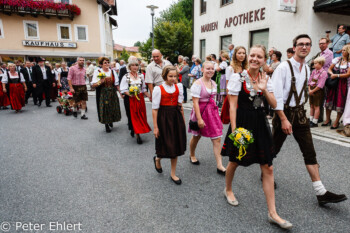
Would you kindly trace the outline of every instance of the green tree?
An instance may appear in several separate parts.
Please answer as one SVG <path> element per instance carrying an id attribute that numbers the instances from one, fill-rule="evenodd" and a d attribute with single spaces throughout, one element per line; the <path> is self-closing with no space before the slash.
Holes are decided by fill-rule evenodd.
<path id="1" fill-rule="evenodd" d="M 124 48 L 119 58 L 119 60 L 125 60 L 123 61 L 127 62 L 130 56 L 130 55 L 126 50 L 125 48 Z"/>
<path id="2" fill-rule="evenodd" d="M 150 62 L 152 55 L 152 39 L 150 38 L 144 42 L 141 43 L 139 47 L 139 51 L 144 60 L 147 60 L 145 61 Z"/>
<path id="3" fill-rule="evenodd" d="M 142 42 L 138 41 L 134 43 L 135 48 L 136 47 L 140 47 L 141 43 Z"/>

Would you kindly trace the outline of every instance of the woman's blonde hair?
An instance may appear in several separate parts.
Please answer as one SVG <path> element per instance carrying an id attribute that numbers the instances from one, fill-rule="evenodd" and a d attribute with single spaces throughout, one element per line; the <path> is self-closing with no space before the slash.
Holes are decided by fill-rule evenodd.
<path id="1" fill-rule="evenodd" d="M 345 49 L 345 50 L 348 54 L 348 55 L 347 59 L 349 63 L 350 59 L 350 45 L 348 44 L 344 46 L 343 49 Z"/>
<path id="2" fill-rule="evenodd" d="M 325 58 L 321 56 L 322 57 L 317 57 L 314 61 L 314 63 L 317 63 L 321 65 L 322 66 L 324 66 L 325 62 Z"/>
<path id="3" fill-rule="evenodd" d="M 251 48 L 251 49 L 256 48 L 262 49 L 265 55 L 264 56 L 266 60 L 268 58 L 268 54 L 265 46 L 260 44 L 256 44 L 258 45 L 253 45 Z"/>
<path id="4" fill-rule="evenodd" d="M 229 58 L 229 54 L 225 52 L 221 54 L 221 57 L 223 57 L 227 59 L 227 60 L 231 59 Z"/>
<path id="5" fill-rule="evenodd" d="M 232 56 L 232 60 L 231 65 L 234 71 L 236 72 L 240 69 L 238 68 L 242 68 L 242 70 L 244 70 L 248 68 L 247 53 L 246 48 L 242 46 L 237 46 L 234 50 L 234 52 Z M 238 52 L 241 48 L 242 49 L 244 50 L 246 54 L 245 53 L 245 58 L 243 62 L 242 63 L 241 65 L 239 61 L 238 61 L 236 56 Z"/>

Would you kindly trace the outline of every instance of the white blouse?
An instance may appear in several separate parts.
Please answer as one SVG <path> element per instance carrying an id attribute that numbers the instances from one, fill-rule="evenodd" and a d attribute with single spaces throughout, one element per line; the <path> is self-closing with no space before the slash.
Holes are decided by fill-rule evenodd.
<path id="1" fill-rule="evenodd" d="M 94 84 L 98 82 L 99 81 L 98 76 L 100 72 L 99 71 L 100 69 L 100 71 L 105 73 L 106 75 L 106 77 L 111 77 L 112 75 L 112 70 L 110 69 L 109 68 L 108 72 L 104 72 L 103 70 L 99 68 L 99 69 L 97 69 L 94 71 L 93 78 L 91 83 Z M 117 86 L 119 85 L 119 80 L 117 76 L 114 76 L 115 80 L 114 85 Z"/>
<path id="2" fill-rule="evenodd" d="M 222 61 L 219 66 L 219 67 L 221 70 L 225 70 L 228 66 L 227 62 L 226 61 Z"/>
<path id="3" fill-rule="evenodd" d="M 232 67 L 233 66 L 228 66 L 226 69 L 225 73 L 226 79 L 226 81 L 229 81 L 232 75 L 235 73 Z"/>
<path id="4" fill-rule="evenodd" d="M 2 83 L 3 83 L 7 84 L 8 82 L 8 78 L 7 73 L 5 73 L 3 74 Z M 25 81 L 24 77 L 22 73 L 20 73 L 20 82 L 22 83 L 26 82 Z M 9 71 L 10 79 L 17 79 L 18 77 L 18 73 L 16 72 L 17 75 L 14 76 L 13 77 Z"/>
<path id="5" fill-rule="evenodd" d="M 184 98 L 183 93 L 183 87 L 182 83 L 179 83 L 174 85 L 170 86 L 164 83 L 162 85 L 167 93 L 171 94 L 175 92 L 176 90 L 175 85 L 177 85 L 177 86 L 179 90 L 178 103 L 182 103 Z M 159 109 L 160 104 L 161 100 L 161 90 L 159 86 L 156 86 L 153 91 L 152 96 L 152 109 Z"/>
<path id="6" fill-rule="evenodd" d="M 230 95 L 238 95 L 242 88 L 242 83 L 240 80 L 240 76 L 238 73 L 234 73 L 228 83 L 227 88 L 229 92 L 227 93 Z M 271 78 L 269 78 L 267 84 L 267 88 L 268 92 L 274 92 L 273 89 L 273 84 Z M 258 90 L 258 92 L 261 92 L 261 90 Z"/>
<path id="7" fill-rule="evenodd" d="M 137 80 L 132 80 L 134 79 L 130 78 L 130 84 L 135 86 L 136 85 L 140 87 L 142 85 L 141 89 L 141 93 L 143 93 L 147 92 L 146 84 L 145 83 L 143 74 L 139 74 L 138 76 L 139 76 Z M 129 83 L 128 83 L 126 75 L 128 75 L 127 73 L 122 79 L 120 86 L 121 93 L 124 93 L 129 91 Z"/>
<path id="8" fill-rule="evenodd" d="M 332 64 L 334 64 L 336 68 L 337 67 L 339 70 L 339 64 L 341 57 L 336 57 L 338 58 L 334 58 L 332 61 Z M 343 69 L 350 68 L 350 63 L 349 61 L 347 65 L 345 64 L 341 65 L 340 68 L 341 69 Z"/>
<path id="9" fill-rule="evenodd" d="M 202 87 L 200 82 L 198 81 L 194 83 L 191 88 L 191 93 L 192 97 L 200 98 Z M 208 88 L 206 87 L 207 92 L 209 93 L 216 94 L 217 92 L 217 87 L 216 82 L 215 84 L 212 80 L 212 88 Z"/>

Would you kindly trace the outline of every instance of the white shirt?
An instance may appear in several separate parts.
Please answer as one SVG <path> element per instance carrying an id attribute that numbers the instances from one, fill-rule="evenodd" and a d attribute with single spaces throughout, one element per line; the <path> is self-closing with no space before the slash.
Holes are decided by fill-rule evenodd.
<path id="1" fill-rule="evenodd" d="M 194 83 L 191 88 L 191 93 L 192 97 L 200 98 L 202 96 L 200 96 L 202 88 L 201 83 L 197 81 L 197 82 Z M 207 92 L 209 93 L 216 94 L 217 92 L 217 86 L 215 82 L 213 80 L 212 83 L 212 88 L 208 88 L 206 87 Z"/>
<path id="2" fill-rule="evenodd" d="M 42 66 L 38 66 L 40 67 L 43 74 L 43 80 L 47 80 L 47 77 L 46 70 L 45 66 L 41 67 Z"/>
<path id="3" fill-rule="evenodd" d="M 100 74 L 99 70 L 104 73 L 105 73 L 106 77 L 111 77 L 112 75 L 112 70 L 110 69 L 109 68 L 108 72 L 106 72 L 101 69 L 96 69 L 94 72 L 92 82 L 90 83 L 94 84 L 98 82 L 99 81 L 101 80 L 98 78 L 99 72 Z M 114 77 L 115 80 L 114 85 L 117 86 L 119 85 L 119 81 L 118 77 Z"/>
<path id="4" fill-rule="evenodd" d="M 140 92 L 143 93 L 147 91 L 146 85 L 144 79 L 143 74 L 139 74 L 138 76 L 139 76 L 137 80 L 132 80 L 134 79 L 130 78 L 130 84 L 132 85 L 136 85 L 140 87 L 142 84 L 142 87 L 140 88 Z M 120 86 L 121 93 L 124 93 L 129 91 L 129 85 L 127 80 L 126 75 L 128 75 L 127 73 L 122 79 Z"/>
<path id="5" fill-rule="evenodd" d="M 229 81 L 232 75 L 235 73 L 233 68 L 231 67 L 233 66 L 228 66 L 226 69 L 225 73 L 226 79 L 226 81 Z"/>
<path id="6" fill-rule="evenodd" d="M 54 75 L 55 73 L 55 78 L 57 82 L 58 80 L 58 76 L 61 72 L 61 69 L 60 68 L 58 69 L 55 68 L 53 71 Z"/>
<path id="7" fill-rule="evenodd" d="M 274 94 L 277 102 L 277 106 L 274 110 L 284 110 L 284 105 L 288 98 L 291 86 L 291 79 L 292 77 L 290 68 L 288 62 L 284 61 L 276 68 L 273 74 L 272 78 L 274 89 Z M 310 70 L 306 63 L 302 64 L 302 69 L 300 72 L 300 63 L 298 62 L 292 57 L 290 60 L 292 64 L 293 69 L 296 80 L 296 87 L 298 95 L 299 95 L 304 86 L 305 78 L 309 81 L 310 74 Z M 293 94 L 289 106 L 294 108 L 296 105 L 295 99 Z M 304 103 L 305 99 L 304 92 L 303 90 L 301 101 L 300 100 L 300 104 Z M 306 75 L 306 70 L 307 72 L 307 78 Z"/>
<path id="8" fill-rule="evenodd" d="M 8 77 L 6 72 L 3 76 L 2 80 L 2 84 L 3 83 L 7 84 L 8 82 Z M 25 81 L 24 77 L 22 73 L 20 73 L 20 82 L 22 83 L 26 82 Z M 15 76 L 13 76 L 11 75 L 9 71 L 10 79 L 17 79 L 18 77 L 18 73 L 17 71 Z"/>
<path id="9" fill-rule="evenodd" d="M 175 85 L 177 85 L 177 86 L 179 90 L 178 103 L 182 103 L 184 98 L 183 93 L 183 85 L 180 83 L 174 85 L 170 86 L 164 83 L 162 85 L 167 93 L 171 94 L 175 92 L 176 90 Z M 161 90 L 159 86 L 156 86 L 153 91 L 152 98 L 152 109 L 159 109 L 160 104 L 161 100 Z"/>
<path id="10" fill-rule="evenodd" d="M 219 66 L 219 67 L 221 70 L 225 70 L 228 66 L 227 62 L 226 61 L 222 61 Z"/>
<path id="11" fill-rule="evenodd" d="M 25 67 L 27 70 L 29 78 L 29 81 L 32 82 L 31 72 L 31 68 Z"/>
<path id="12" fill-rule="evenodd" d="M 242 88 L 242 84 L 243 84 L 240 80 L 241 77 L 240 77 L 239 73 L 234 73 L 229 81 L 227 87 L 229 96 L 230 95 L 234 95 L 238 96 Z M 274 92 L 273 83 L 270 77 L 267 83 L 267 88 L 268 92 Z M 261 92 L 261 90 L 258 90 L 258 92 Z"/>

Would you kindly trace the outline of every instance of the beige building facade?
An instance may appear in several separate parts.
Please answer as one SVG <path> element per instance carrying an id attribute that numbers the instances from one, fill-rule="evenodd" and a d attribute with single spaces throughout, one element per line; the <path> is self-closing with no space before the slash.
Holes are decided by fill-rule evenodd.
<path id="1" fill-rule="evenodd" d="M 54 2 L 74 4 L 80 8 L 81 12 L 79 15 L 73 14 L 69 11 L 54 12 L 46 11 L 41 11 L 34 13 L 28 9 L 7 9 L 0 11 L 0 61 L 4 62 L 8 62 L 20 59 L 22 61 L 27 60 L 34 61 L 39 57 L 45 57 L 47 60 L 56 62 L 63 61 L 73 62 L 79 55 L 89 59 L 95 59 L 101 56 L 106 56 L 113 59 L 113 48 L 112 25 L 117 26 L 117 21 L 110 17 L 117 14 L 116 2 L 112 0 L 56 0 Z"/>

